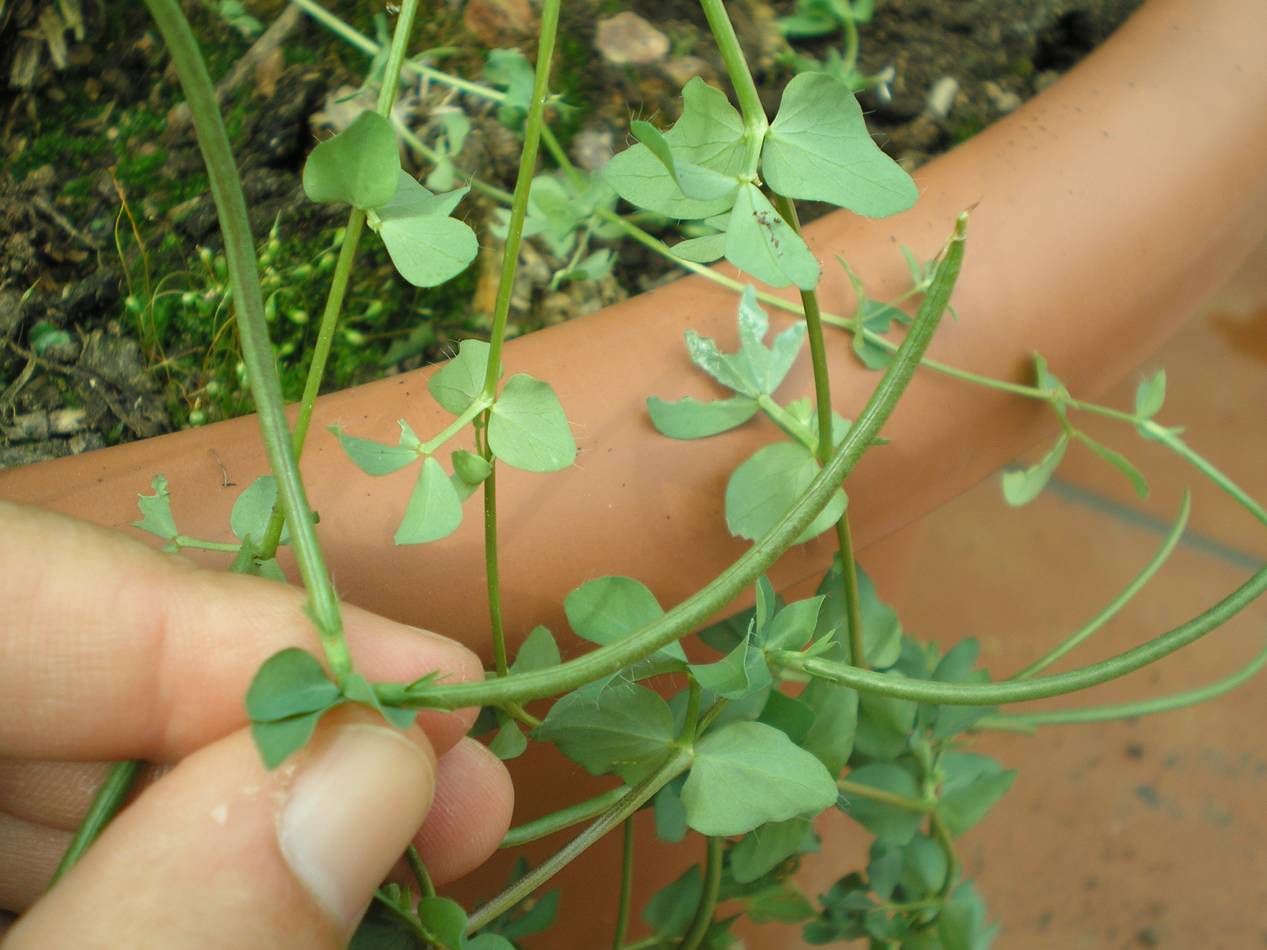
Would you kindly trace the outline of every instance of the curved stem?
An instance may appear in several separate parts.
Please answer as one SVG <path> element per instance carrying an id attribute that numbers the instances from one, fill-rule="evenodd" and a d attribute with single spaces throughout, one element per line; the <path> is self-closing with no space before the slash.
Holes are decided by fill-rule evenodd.
<path id="1" fill-rule="evenodd" d="M 1188 691 L 1135 702 L 1069 710 L 1053 710 L 1021 715 L 1001 714 L 981 720 L 976 725 L 984 729 L 997 729 L 1009 731 L 1033 731 L 1040 726 L 1092 723 L 1132 718 L 1170 711 L 1206 702 L 1231 691 L 1247 682 L 1267 665 L 1267 646 L 1242 669 L 1213 683 Z"/>
<path id="2" fill-rule="evenodd" d="M 691 754 L 685 750 L 678 750 L 658 768 L 630 790 L 625 796 L 564 847 L 492 900 L 472 913 L 468 921 L 467 933 L 473 933 L 525 899 L 568 864 L 636 811 L 662 787 L 691 766 Z"/>
<path id="3" fill-rule="evenodd" d="M 612 943 L 613 950 L 622 950 L 627 933 L 630 915 L 633 877 L 634 838 L 633 829 L 633 815 L 625 819 L 623 829 L 621 870 L 616 923 Z"/>
<path id="4" fill-rule="evenodd" d="M 702 945 L 712 923 L 719 893 L 722 868 L 722 852 L 723 838 L 709 836 L 708 841 L 703 885 L 700 899 L 690 926 L 680 945 L 678 950 L 697 950 Z"/>
<path id="5" fill-rule="evenodd" d="M 1187 523 L 1191 507 L 1190 491 L 1185 490 L 1180 509 L 1173 526 L 1162 545 L 1136 577 L 1107 605 L 1081 628 L 1069 636 L 1058 646 L 1046 655 L 1012 676 L 1010 680 L 1026 680 L 1056 662 L 1084 642 L 1107 623 L 1131 601 L 1164 564 L 1179 542 Z"/>
<path id="6" fill-rule="evenodd" d="M 844 795 L 866 799 L 912 812 L 928 813 L 936 809 L 936 803 L 891 792 L 842 778 L 837 780 L 837 787 Z"/>
<path id="7" fill-rule="evenodd" d="M 865 406 L 827 464 L 785 515 L 747 552 L 703 588 L 654 621 L 617 642 L 592 651 L 556 667 L 483 682 L 433 685 L 416 689 L 400 684 L 379 684 L 374 688 L 385 704 L 448 708 L 476 705 L 499 705 L 509 700 L 521 702 L 564 692 L 615 672 L 683 636 L 726 605 L 771 565 L 802 533 L 875 440 L 910 381 L 946 307 L 962 263 L 966 215 L 961 215 L 937 272 L 937 277 L 901 347 Z"/>
<path id="8" fill-rule="evenodd" d="M 928 704 L 986 706 L 1035 700 L 1082 690 L 1126 675 L 1152 663 L 1194 642 L 1224 624 L 1267 589 L 1267 568 L 1263 568 L 1231 594 L 1196 617 L 1149 642 L 1103 662 L 1068 672 L 1028 680 L 981 684 L 953 684 L 891 677 L 832 661 L 806 657 L 802 654 L 774 651 L 767 655 L 774 663 L 864 692 Z"/>
<path id="9" fill-rule="evenodd" d="M 406 851 L 406 860 L 418 884 L 421 897 L 435 897 L 437 892 L 431 877 L 416 847 L 411 843 Z"/>
<path id="10" fill-rule="evenodd" d="M 344 638 L 338 600 L 321 552 L 293 450 L 264 313 L 253 239 L 237 170 L 212 85 L 196 41 L 176 0 L 145 0 L 169 50 L 191 110 L 225 244 L 225 254 L 244 360 L 269 464 L 277 483 L 279 501 L 287 523 L 291 525 L 292 544 L 308 596 L 308 606 L 336 682 L 341 683 L 353 667 Z"/>
<path id="11" fill-rule="evenodd" d="M 607 810 L 631 791 L 630 787 L 622 785 L 601 793 L 589 799 L 509 829 L 498 846 L 502 849 L 516 847 L 548 836 L 593 818 Z"/>
<path id="12" fill-rule="evenodd" d="M 87 813 L 81 822 L 50 880 L 49 887 L 54 886 L 61 878 L 83 855 L 123 805 L 142 764 L 141 760 L 127 760 L 112 763 L 104 781 L 97 790 Z"/>

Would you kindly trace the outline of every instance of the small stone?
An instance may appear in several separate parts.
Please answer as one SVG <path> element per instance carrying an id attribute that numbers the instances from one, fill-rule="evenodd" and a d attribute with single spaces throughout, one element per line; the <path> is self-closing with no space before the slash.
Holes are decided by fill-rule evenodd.
<path id="1" fill-rule="evenodd" d="M 931 87 L 926 100 L 926 110 L 936 119 L 943 120 L 948 117 L 952 109 L 959 90 L 959 82 L 953 77 L 946 76 L 937 80 Z"/>
<path id="2" fill-rule="evenodd" d="M 533 14 L 527 0 L 468 0 L 463 16 L 464 25 L 487 47 L 496 48 L 509 45 L 532 34 L 534 30 Z"/>
<path id="3" fill-rule="evenodd" d="M 589 172 L 598 172 L 614 154 L 614 143 L 611 129 L 591 129 L 583 129 L 574 136 L 571 146 L 571 156 L 578 166 Z"/>
<path id="4" fill-rule="evenodd" d="M 693 56 L 676 56 L 668 59 L 661 64 L 659 68 L 669 81 L 678 87 L 683 87 L 689 80 L 698 76 L 707 78 L 711 71 L 709 64 L 703 59 Z"/>
<path id="5" fill-rule="evenodd" d="M 626 11 L 598 22 L 594 46 L 608 62 L 614 65 L 645 65 L 657 62 L 668 54 L 670 43 L 668 37 L 637 14 Z"/>
<path id="6" fill-rule="evenodd" d="M 985 81 L 982 86 L 983 90 L 995 108 L 1001 113 L 1009 113 L 1019 107 L 1022 103 L 1021 97 L 1015 92 L 1004 89 L 993 81 Z"/>

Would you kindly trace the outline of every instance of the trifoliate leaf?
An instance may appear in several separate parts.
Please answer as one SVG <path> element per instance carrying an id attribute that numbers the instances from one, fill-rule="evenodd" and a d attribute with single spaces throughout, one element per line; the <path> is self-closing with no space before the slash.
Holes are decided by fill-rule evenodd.
<path id="1" fill-rule="evenodd" d="M 417 710 L 396 706 L 387 706 L 382 703 L 370 683 L 358 672 L 349 673 L 344 682 L 342 694 L 347 701 L 363 704 L 374 709 L 389 723 L 399 729 L 405 729 L 414 723 L 417 717 Z"/>
<path id="2" fill-rule="evenodd" d="M 542 725 L 535 730 L 535 738 L 555 743 L 563 753 L 595 775 L 615 773 L 632 785 L 662 762 L 676 737 L 674 719 L 668 704 L 655 692 L 636 684 L 623 683 L 598 689 L 587 688 L 565 695 L 553 705 Z"/>
<path id="3" fill-rule="evenodd" d="M 1049 481 L 1061 462 L 1069 441 L 1069 435 L 1063 431 L 1053 446 L 1039 462 L 1029 468 L 1005 472 L 1002 477 L 1002 488 L 1005 501 L 1013 507 L 1019 507 L 1027 504 L 1037 498 Z"/>
<path id="4" fill-rule="evenodd" d="M 760 722 L 737 722 L 703 736 L 695 745 L 695 758 L 682 793 L 689 826 L 705 835 L 740 835 L 769 822 L 784 821 L 799 815 L 814 816 L 834 803 L 837 795 L 835 782 L 819 760 L 790 741 L 782 732 Z"/>
<path id="5" fill-rule="evenodd" d="M 383 476 L 394 472 L 418 460 L 420 456 L 416 446 L 405 444 L 405 438 L 402 434 L 401 444 L 392 445 L 352 436 L 346 435 L 340 426 L 327 427 L 339 440 L 341 446 L 350 459 L 364 472 L 372 476 Z"/>
<path id="6" fill-rule="evenodd" d="M 743 185 L 737 193 L 726 233 L 725 258 L 746 273 L 774 287 L 794 285 L 803 290 L 813 290 L 817 285 L 821 271 L 819 264 L 804 241 L 773 207 L 758 187 L 749 183 Z"/>
<path id="7" fill-rule="evenodd" d="M 755 691 L 769 686 L 772 678 L 762 651 L 752 646 L 751 638 L 744 638 L 726 657 L 713 663 L 705 664 L 691 664 L 689 668 L 693 677 L 701 687 L 729 700 L 737 700 Z"/>
<path id="8" fill-rule="evenodd" d="M 170 507 L 170 495 L 166 478 L 162 475 L 155 475 L 150 485 L 156 494 L 150 495 L 138 494 L 138 508 L 143 516 L 140 520 L 132 522 L 133 526 L 169 541 L 177 537 L 178 533 Z"/>
<path id="9" fill-rule="evenodd" d="M 570 465 L 576 457 L 576 445 L 563 408 L 549 384 L 526 374 L 517 374 L 508 381 L 492 408 L 488 432 L 489 446 L 497 458 L 516 468 L 537 472 L 557 471 Z"/>
<path id="10" fill-rule="evenodd" d="M 388 120 L 374 112 L 365 111 L 342 132 L 318 144 L 305 163 L 303 174 L 303 188 L 309 199 L 318 203 L 345 203 L 366 211 L 387 205 L 397 190 L 400 161 L 396 135 Z"/>
<path id="11" fill-rule="evenodd" d="M 774 191 L 787 197 L 828 202 L 866 216 L 881 217 L 911 208 L 919 194 L 911 177 L 873 142 L 854 94 L 845 82 L 823 73 L 806 72 L 794 77 L 784 89 L 779 111 L 765 137 L 761 158 L 762 175 Z"/>
<path id="12" fill-rule="evenodd" d="M 251 720 L 259 722 L 278 720 L 323 709 L 338 701 L 340 697 L 339 689 L 330 679 L 319 661 L 311 654 L 299 648 L 293 647 L 276 652 L 263 663 L 253 678 L 246 697 L 246 711 Z"/>
<path id="13" fill-rule="evenodd" d="M 461 501 L 449 478 L 434 457 L 426 457 L 423 463 L 400 524 L 394 536 L 394 543 L 400 545 L 425 543 L 446 537 L 458 528 L 462 519 Z"/>
<path id="14" fill-rule="evenodd" d="M 727 431 L 745 423 L 755 415 L 759 406 L 754 398 L 739 395 L 730 399 L 701 402 L 689 396 L 671 403 L 653 396 L 647 399 L 648 410 L 653 423 L 661 434 L 678 439 L 694 439 L 707 437 Z"/>
<path id="15" fill-rule="evenodd" d="M 752 388 L 749 394 L 771 394 L 780 386 L 799 354 L 806 331 L 805 324 L 801 322 L 794 323 L 778 334 L 767 349 L 763 342 L 769 328 L 768 316 L 758 303 L 755 288 L 748 284 L 742 292 L 738 309 L 739 351 L 730 359 L 736 370 L 748 381 Z"/>
<path id="16" fill-rule="evenodd" d="M 274 769 L 293 753 L 302 748 L 311 738 L 321 717 L 328 711 L 328 707 L 311 712 L 271 721 L 252 721 L 251 726 L 252 737 L 267 769 Z"/>
<path id="17" fill-rule="evenodd" d="M 465 188 L 436 196 L 402 169 L 397 190 L 389 203 L 378 209 L 378 232 L 397 271 L 415 287 L 433 287 L 445 282 L 465 269 L 478 253 L 478 242 L 470 226 L 448 216 L 469 189 Z"/>
<path id="18" fill-rule="evenodd" d="M 924 821 L 926 813 L 844 791 L 842 809 L 861 824 L 877 838 L 895 844 L 903 845 L 910 841 Z M 846 777 L 850 783 L 871 788 L 917 802 L 921 800 L 920 785 L 910 771 L 897 764 L 884 762 L 869 764 L 853 770 Z"/>
<path id="19" fill-rule="evenodd" d="M 807 838 L 813 843 L 812 824 L 807 818 L 798 817 L 789 820 L 763 825 L 748 833 L 730 853 L 730 871 L 735 880 L 740 883 L 748 883 L 758 879 L 790 856 L 802 851 Z"/>
<path id="20" fill-rule="evenodd" d="M 481 392 L 484 384 L 490 344 L 479 340 L 469 339 L 460 342 L 458 354 L 428 379 L 428 390 L 436 401 L 447 411 L 454 415 L 461 415 L 471 404 Z"/>
<path id="21" fill-rule="evenodd" d="M 818 474 L 821 468 L 810 449 L 798 442 L 779 442 L 763 447 L 737 468 L 728 481 L 725 497 L 725 507 L 728 528 L 733 535 L 752 540 L 760 538 L 782 517 Z M 846 510 L 847 502 L 844 492 L 838 489 L 820 514 L 797 539 L 797 543 L 807 542 L 832 526 Z"/>

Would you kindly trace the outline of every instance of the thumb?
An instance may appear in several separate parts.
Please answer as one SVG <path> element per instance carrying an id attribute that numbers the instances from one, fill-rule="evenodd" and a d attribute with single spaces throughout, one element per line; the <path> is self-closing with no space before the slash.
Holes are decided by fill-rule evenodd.
<path id="1" fill-rule="evenodd" d="M 188 756 L 119 816 L 80 862 L 13 928 L 7 947 L 179 946 L 252 948 L 345 946 L 378 886 L 419 830 L 435 791 L 436 759 L 421 730 L 397 731 L 366 710 L 347 708 L 328 715 L 310 746 L 274 772 L 266 772 L 245 729 Z"/>

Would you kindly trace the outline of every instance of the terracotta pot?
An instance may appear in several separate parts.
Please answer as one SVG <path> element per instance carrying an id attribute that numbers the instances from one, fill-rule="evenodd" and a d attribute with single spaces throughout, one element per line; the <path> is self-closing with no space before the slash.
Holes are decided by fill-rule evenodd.
<path id="1" fill-rule="evenodd" d="M 1262 234 L 1267 215 L 1267 65 L 1257 42 L 1267 29 L 1267 8 L 1257 0 L 1154 0 L 1072 73 L 1028 105 L 919 173 L 920 203 L 902 216 L 872 222 L 839 212 L 813 224 L 807 236 L 826 268 L 820 292 L 825 310 L 848 314 L 853 298 L 834 255 L 845 257 L 879 300 L 902 291 L 906 274 L 897 243 L 927 258 L 941 245 L 959 211 L 974 204 L 966 264 L 954 302 L 961 319 L 943 325 L 931 356 L 975 373 L 1027 380 L 1030 351 L 1039 350 L 1077 393 L 1093 392 L 1130 371 L 1236 268 Z M 639 577 L 668 605 L 692 593 L 745 548 L 727 535 L 721 508 L 725 479 L 737 464 L 775 433 L 763 422 L 703 442 L 679 443 L 657 435 L 645 417 L 645 396 L 717 395 L 687 359 L 681 333 L 690 327 L 733 347 L 735 298 L 701 278 L 688 278 L 580 320 L 512 342 L 506 350 L 507 373 L 529 372 L 555 385 L 581 447 L 576 466 L 553 476 L 507 473 L 500 482 L 503 589 L 508 629 L 518 637 L 540 622 L 563 634 L 562 595 L 587 579 L 612 573 Z M 359 474 L 320 428 L 337 423 L 355 435 L 391 441 L 402 416 L 420 433 L 436 432 L 449 419 L 426 395 L 424 370 L 322 398 L 303 470 L 337 586 L 349 602 L 488 648 L 479 518 L 473 507 L 456 535 L 426 547 L 387 549 L 412 482 L 408 473 L 375 480 Z M 855 535 L 863 550 L 997 470 L 1050 428 L 1041 410 L 932 373 L 921 373 L 884 433 L 893 443 L 870 454 L 848 482 Z M 159 471 L 170 479 L 177 523 L 192 536 L 228 538 L 228 511 L 241 488 L 267 470 L 252 417 L 0 474 L 0 495 L 121 527 L 135 518 L 134 498 Z M 614 909 L 613 842 L 606 842 L 564 876 L 568 930 L 554 932 L 548 946 L 589 947 L 608 941 Z M 522 821 L 603 787 L 544 750 L 513 764 Z M 857 366 L 843 332 L 830 335 L 836 408 L 847 417 L 857 410 L 877 377 Z M 784 591 L 815 582 L 833 549 L 822 539 L 790 552 L 772 576 Z M 639 843 L 643 895 L 677 874 L 687 857 L 664 855 L 645 833 Z M 819 867 L 851 867 L 861 838 L 844 832 L 830 839 Z M 779 395 L 811 395 L 809 363 L 803 356 Z M 506 863 L 498 861 L 464 891 L 486 895 L 500 886 Z M 772 313 L 776 328 L 791 318 Z"/>

